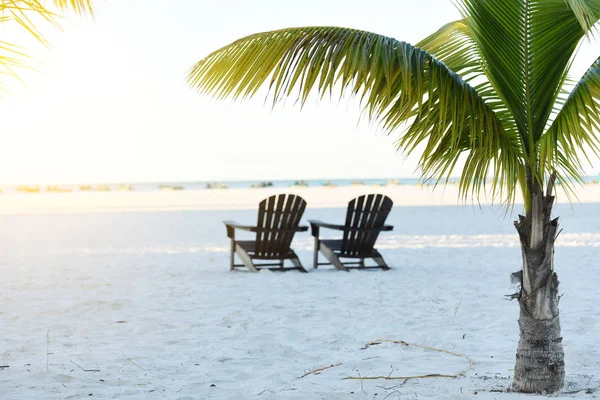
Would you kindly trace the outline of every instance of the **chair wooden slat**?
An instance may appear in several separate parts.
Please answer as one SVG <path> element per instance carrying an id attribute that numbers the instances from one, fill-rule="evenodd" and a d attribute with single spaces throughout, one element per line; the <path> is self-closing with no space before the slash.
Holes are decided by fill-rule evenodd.
<path id="1" fill-rule="evenodd" d="M 350 216 L 351 221 L 350 226 L 353 228 L 359 228 L 361 220 L 363 216 L 363 208 L 364 204 L 365 196 L 361 196 L 354 200 L 354 207 L 351 208 L 350 204 L 349 204 L 347 212 Z M 348 235 L 348 239 L 344 248 L 343 246 L 342 252 L 349 255 L 356 255 L 356 238 L 358 233 L 355 229 L 349 232 L 344 233 Z M 348 221 L 348 215 L 347 218 Z"/>
<path id="2" fill-rule="evenodd" d="M 362 233 L 360 240 L 358 242 L 356 247 L 359 254 L 369 250 L 365 248 L 365 244 L 368 243 L 373 233 L 370 229 L 375 227 L 374 224 L 378 212 L 380 207 L 381 201 L 383 197 L 382 195 L 368 195 L 367 198 L 367 202 L 369 206 L 365 208 L 367 213 L 365 216 L 363 228 L 365 229 Z"/>
<path id="3" fill-rule="evenodd" d="M 355 204 L 357 199 L 354 199 L 349 202 L 347 209 L 345 224 L 343 225 L 347 226 L 351 226 L 352 222 L 353 214 L 355 208 Z M 342 248 L 346 248 L 348 243 L 349 237 L 349 232 L 345 230 L 343 235 L 342 242 Z"/>
<path id="4" fill-rule="evenodd" d="M 292 195 L 288 195 L 288 203 L 291 204 L 289 210 L 286 214 L 286 218 L 284 220 L 285 224 L 281 227 L 287 229 L 288 229 L 297 227 L 304 212 L 306 206 L 306 202 L 298 196 Z M 279 247 L 283 252 L 290 248 L 293 237 L 293 233 L 287 232 L 283 232 L 281 235 L 281 239 L 279 243 L 278 242 Z"/>
<path id="5" fill-rule="evenodd" d="M 274 212 L 274 217 L 272 227 L 282 229 L 283 214 L 283 208 L 286 197 L 285 195 L 281 195 L 277 197 L 276 205 Z M 268 248 L 268 255 L 271 256 L 275 255 L 278 249 L 282 233 L 274 231 L 271 236 Z"/>
<path id="6" fill-rule="evenodd" d="M 257 221 L 257 228 L 264 228 L 266 221 L 266 211 L 268 199 L 263 199 L 259 204 L 258 216 Z M 266 238 L 266 232 L 258 232 L 256 236 L 255 245 L 255 253 L 260 253 L 261 244 Z"/>
<path id="7" fill-rule="evenodd" d="M 281 213 L 280 217 L 279 224 L 280 229 L 286 229 L 288 226 L 288 221 L 289 217 L 293 204 L 293 197 L 290 195 L 286 196 L 280 196 L 283 201 L 281 208 Z M 285 233 L 280 232 L 276 239 L 274 243 L 274 247 L 279 250 L 283 248 L 283 242 L 285 239 Z"/>
<path id="8" fill-rule="evenodd" d="M 378 228 L 383 226 L 393 206 L 392 200 L 388 197 L 381 196 L 381 198 L 377 212 L 374 213 L 373 217 L 373 221 L 370 227 L 373 228 Z M 379 235 L 379 231 L 371 231 L 368 237 L 365 241 L 362 246 L 361 251 L 366 252 L 372 251 Z"/>
<path id="9" fill-rule="evenodd" d="M 271 201 L 271 197 L 269 197 L 260 202 L 258 209 L 258 220 L 256 224 L 257 228 L 265 228 L 267 229 L 271 227 L 271 222 L 270 218 L 269 205 Z M 267 241 L 269 237 L 270 233 L 268 232 L 260 232 L 256 235 L 256 239 L 254 251 L 257 254 L 264 254 L 264 245 Z"/>
<path id="10" fill-rule="evenodd" d="M 290 247 L 293 237 L 297 231 L 306 231 L 308 227 L 299 227 L 300 221 L 306 207 L 306 203 L 300 196 L 281 194 L 272 196 L 260 202 L 256 228 L 256 238 L 252 241 L 237 241 L 229 230 L 235 228 L 244 228 L 240 225 L 228 225 L 228 234 L 232 240 L 231 261 L 230 270 L 243 266 L 234 264 L 233 254 L 236 253 L 250 271 L 255 272 L 262 267 L 278 266 L 281 271 L 295 269 L 306 272 L 296 254 Z M 253 260 L 271 260 L 276 263 L 255 264 Z M 290 260 L 294 268 L 284 268 L 284 260 Z"/>
<path id="11" fill-rule="evenodd" d="M 371 194 L 371 195 L 366 196 L 366 199 L 359 227 L 363 229 L 358 231 L 356 237 L 354 249 L 354 254 L 360 254 L 365 238 L 369 235 L 369 231 L 364 230 L 371 227 L 373 211 L 373 202 L 374 198 L 377 199 L 377 196 Z"/>

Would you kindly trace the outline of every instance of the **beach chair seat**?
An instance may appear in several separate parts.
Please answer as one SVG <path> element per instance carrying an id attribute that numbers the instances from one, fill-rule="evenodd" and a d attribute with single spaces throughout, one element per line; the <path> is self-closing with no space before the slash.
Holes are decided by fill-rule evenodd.
<path id="1" fill-rule="evenodd" d="M 258 220 L 256 226 L 242 225 L 233 221 L 224 221 L 227 231 L 227 236 L 231 239 L 230 262 L 230 271 L 245 266 L 250 272 L 257 272 L 261 269 L 267 268 L 279 271 L 298 270 L 302 272 L 307 272 L 296 254 L 290 247 L 295 232 L 307 231 L 308 227 L 298 225 L 306 207 L 306 202 L 300 196 L 283 194 L 278 194 L 263 200 L 259 203 Z M 242 230 L 256 233 L 256 240 L 235 240 L 235 230 Z M 235 264 L 235 254 L 241 259 L 242 264 Z M 283 264 L 287 259 L 292 263 L 292 267 L 287 267 Z"/>
<path id="2" fill-rule="evenodd" d="M 350 201 L 347 208 L 346 221 L 344 225 L 338 225 L 315 220 L 309 220 L 311 227 L 311 233 L 315 239 L 315 244 L 313 262 L 313 267 L 317 269 L 319 265 L 333 265 L 336 269 L 346 271 L 350 268 L 358 268 L 362 269 L 373 268 L 390 269 L 383 257 L 374 247 L 380 232 L 393 230 L 393 226 L 385 225 L 385 221 L 394 204 L 389 197 L 378 194 L 371 194 L 358 197 Z M 343 231 L 343 238 L 335 240 L 325 240 L 320 238 L 320 228 Z M 368 267 L 364 264 L 365 259 L 371 259 L 376 262 L 376 266 Z M 329 261 L 321 264 L 318 259 L 320 253 Z M 341 261 L 348 259 L 355 261 Z"/>

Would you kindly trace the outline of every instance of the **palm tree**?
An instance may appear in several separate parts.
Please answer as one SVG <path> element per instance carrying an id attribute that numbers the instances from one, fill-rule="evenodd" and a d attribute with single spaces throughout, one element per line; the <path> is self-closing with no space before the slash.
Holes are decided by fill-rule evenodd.
<path id="1" fill-rule="evenodd" d="M 41 25 L 46 24 L 59 26 L 60 12 L 72 11 L 78 14 L 93 14 L 91 0 L 51 0 L 46 1 L 40 0 L 0 0 L 0 28 L 12 28 L 1 31 L 11 37 L 23 37 L 14 34 L 22 32 L 46 46 L 49 45 L 42 32 Z M 20 79 L 18 69 L 23 68 L 30 68 L 32 60 L 22 45 L 11 40 L 0 40 L 0 75 Z M 0 90 L 6 89 L 6 84 L 0 80 Z"/>
<path id="2" fill-rule="evenodd" d="M 423 179 L 444 183 L 455 169 L 458 161 L 464 159 L 459 188 L 464 198 L 470 195 L 478 196 L 486 190 L 512 207 L 519 192 L 523 196 L 525 213 L 515 223 L 521 243 L 524 268 L 513 276 L 521 285 L 515 296 L 520 305 L 520 338 L 512 390 L 524 392 L 555 392 L 564 385 L 564 360 L 558 308 L 558 281 L 553 262 L 554 243 L 557 236 L 558 220 L 551 217 L 555 180 L 559 180 L 569 193 L 573 193 L 575 184 L 583 182 L 581 162 L 590 152 L 597 155 L 600 145 L 597 135 L 600 124 L 600 57 L 575 84 L 567 76 L 580 41 L 591 36 L 600 16 L 600 0 L 455 0 L 463 19 L 448 24 L 416 45 L 373 33 L 340 27 L 305 27 L 284 29 L 248 36 L 216 51 L 194 65 L 188 75 L 188 83 L 202 93 L 218 97 L 248 98 L 267 83 L 274 102 L 295 94 L 303 104 L 312 91 L 322 96 L 335 90 L 359 97 L 366 114 L 390 132 L 399 132 L 398 146 L 408 153 L 421 151 L 420 164 Z"/>

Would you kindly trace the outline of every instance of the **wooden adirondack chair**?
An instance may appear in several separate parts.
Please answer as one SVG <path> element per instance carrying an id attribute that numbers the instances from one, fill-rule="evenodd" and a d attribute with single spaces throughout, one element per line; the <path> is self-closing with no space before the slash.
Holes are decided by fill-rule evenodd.
<path id="1" fill-rule="evenodd" d="M 380 231 L 392 231 L 394 226 L 384 225 L 386 219 L 393 206 L 392 200 L 388 196 L 370 194 L 361 196 L 349 202 L 345 225 L 337 225 L 309 219 L 312 234 L 315 238 L 314 261 L 314 269 L 321 265 L 334 265 L 336 269 L 346 271 L 350 268 L 381 268 L 385 270 L 390 269 L 379 252 L 374 247 Z M 320 228 L 325 228 L 343 231 L 343 238 L 339 240 L 320 240 Z M 365 267 L 364 262 L 365 258 L 372 258 L 378 266 Z M 318 263 L 319 250 L 329 262 L 325 263 Z M 357 261 L 341 262 L 341 258 L 358 259 Z"/>
<path id="2" fill-rule="evenodd" d="M 298 269 L 302 272 L 307 272 L 300 262 L 295 252 L 290 248 L 291 242 L 296 232 L 308 231 L 308 227 L 298 225 L 306 207 L 306 201 L 299 196 L 293 195 L 280 194 L 269 197 L 259 203 L 258 221 L 256 226 L 241 225 L 233 221 L 224 221 L 227 229 L 227 236 L 231 239 L 230 270 L 245 266 L 250 272 L 257 272 L 262 268 L 277 267 L 276 270 L 283 271 Z M 235 240 L 235 229 L 256 232 L 256 240 Z M 238 255 L 244 264 L 234 264 L 234 254 Z M 294 267 L 284 267 L 284 260 L 290 260 Z M 256 261 L 276 261 L 276 262 L 257 264 Z"/>

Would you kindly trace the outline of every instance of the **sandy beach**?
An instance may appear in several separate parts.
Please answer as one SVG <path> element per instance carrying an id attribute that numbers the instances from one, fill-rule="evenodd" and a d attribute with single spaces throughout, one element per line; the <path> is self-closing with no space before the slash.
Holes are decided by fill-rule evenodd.
<path id="1" fill-rule="evenodd" d="M 0 118 L 3 135 L 0 163 L 0 400 L 463 400 L 600 399 L 600 35 L 600 0 L 511 1 L 503 0 L 321 1 L 1 0 L 0 5 Z"/>
<path id="2" fill-rule="evenodd" d="M 509 282 L 509 275 L 520 268 L 520 249 L 511 218 L 505 216 L 503 207 L 484 205 L 474 208 L 458 202 L 454 187 L 432 194 L 414 186 L 382 188 L 365 187 L 296 189 L 310 204 L 303 218 L 341 222 L 348 199 L 366 192 L 382 192 L 394 198 L 395 206 L 388 221 L 396 230 L 381 235 L 378 246 L 393 270 L 342 273 L 330 267 L 311 268 L 313 238 L 307 233 L 296 235 L 293 246 L 310 273 L 263 271 L 257 274 L 228 271 L 229 244 L 221 220 L 231 219 L 253 224 L 258 201 L 272 193 L 270 189 L 181 192 L 10 195 L 0 196 L 0 338 L 0 399 L 309 399 L 525 399 L 531 396 L 504 392 L 511 382 L 518 336 L 518 305 L 504 298 L 516 290 Z M 564 229 L 557 242 L 556 267 L 561 283 L 561 318 L 566 357 L 567 383 L 557 398 L 596 398 L 600 392 L 600 367 L 598 310 L 600 275 L 595 271 L 600 254 L 600 203 L 600 186 L 579 192 L 585 203 L 570 205 L 562 201 L 555 211 Z M 373 376 L 396 377 L 463 374 L 454 379 L 441 377 L 403 380 L 364 379 Z M 385 342 L 365 348 L 366 344 L 379 340 L 405 341 L 418 347 Z"/>

